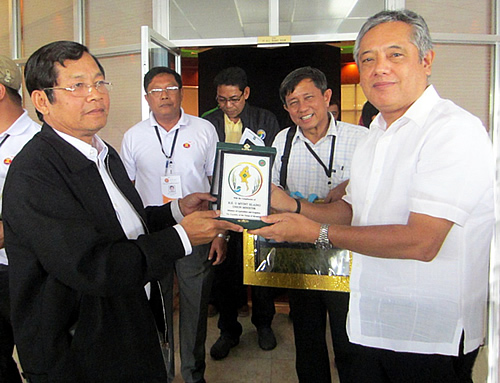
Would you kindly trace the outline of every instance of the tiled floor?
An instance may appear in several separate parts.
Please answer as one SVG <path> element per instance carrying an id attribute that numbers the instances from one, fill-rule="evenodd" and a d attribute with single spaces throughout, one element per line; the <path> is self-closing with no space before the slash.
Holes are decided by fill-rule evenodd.
<path id="1" fill-rule="evenodd" d="M 295 351 L 292 324 L 288 316 L 288 304 L 278 303 L 276 308 L 277 312 L 272 325 L 278 344 L 273 351 L 262 351 L 257 344 L 257 333 L 255 327 L 251 322 L 250 316 L 238 318 L 243 327 L 243 331 L 239 345 L 232 349 L 228 357 L 219 361 L 213 360 L 209 355 L 210 348 L 220 335 L 217 326 L 218 315 L 208 319 L 208 330 L 206 346 L 207 356 L 206 360 L 207 366 L 205 378 L 208 383 L 294 383 L 298 382 L 295 370 Z M 182 383 L 183 380 L 179 373 L 180 363 L 177 343 L 176 345 L 176 377 L 173 383 Z M 336 373 L 332 382 L 338 383 Z"/>
<path id="2" fill-rule="evenodd" d="M 243 333 L 240 339 L 240 344 L 232 349 L 228 357 L 220 361 L 213 360 L 209 355 L 210 348 L 220 335 L 217 326 L 217 316 L 208 319 L 208 331 L 206 347 L 207 356 L 206 360 L 207 366 L 205 378 L 208 383 L 297 383 L 298 379 L 295 373 L 295 353 L 292 324 L 288 316 L 288 305 L 280 302 L 277 306 L 277 312 L 272 325 L 278 344 L 273 351 L 262 351 L 257 344 L 257 332 L 250 320 L 250 316 L 238 318 L 243 327 Z M 487 350 L 481 350 L 477 360 L 473 376 L 474 383 L 485 383 L 487 374 Z M 173 383 L 183 383 L 179 370 L 180 364 L 178 349 L 178 342 L 176 342 L 176 377 Z M 336 369 L 332 368 L 332 383 L 339 383 Z M 327 339 L 330 351 L 332 350 L 331 339 L 328 330 Z"/>
<path id="3" fill-rule="evenodd" d="M 206 347 L 207 356 L 206 358 L 207 366 L 205 377 L 208 383 L 297 383 L 294 361 L 295 354 L 292 325 L 288 315 L 288 304 L 279 303 L 276 308 L 277 313 L 273 321 L 273 327 L 278 343 L 277 347 L 271 351 L 262 351 L 257 344 L 257 334 L 255 328 L 251 323 L 250 316 L 238 318 L 243 327 L 243 333 L 240 339 L 240 344 L 232 349 L 228 357 L 220 361 L 213 360 L 209 355 L 209 349 L 219 336 L 219 331 L 217 327 L 217 316 L 208 319 L 208 331 Z M 479 354 L 473 374 L 473 383 L 486 383 L 488 370 L 487 355 L 487 349 L 482 349 Z M 183 379 L 180 375 L 180 362 L 177 339 L 175 347 L 176 369 L 176 377 L 173 383 L 182 383 Z M 332 376 L 332 383 L 338 383 L 338 377 L 333 367 Z M 328 329 L 327 338 L 330 350 L 332 350 L 330 335 Z M 178 314 L 174 318 L 176 329 L 178 328 Z"/>

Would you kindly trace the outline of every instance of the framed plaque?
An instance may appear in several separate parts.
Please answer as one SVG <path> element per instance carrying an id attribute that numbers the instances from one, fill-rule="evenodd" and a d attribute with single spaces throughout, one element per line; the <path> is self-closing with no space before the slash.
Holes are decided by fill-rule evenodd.
<path id="1" fill-rule="evenodd" d="M 335 248 L 328 250 L 318 250 L 312 244 L 298 243 L 283 243 L 271 241 L 255 235 L 249 235 L 246 229 L 243 234 L 244 278 L 244 284 L 284 288 L 305 289 L 349 292 L 349 278 L 352 261 L 352 255 L 350 251 L 343 249 Z"/>
<path id="2" fill-rule="evenodd" d="M 212 207 L 221 211 L 220 218 L 226 220 L 237 223 L 247 229 L 258 228 L 267 225 L 259 218 L 270 214 L 271 175 L 273 162 L 276 152 L 275 148 L 258 146 L 223 143 L 218 143 L 215 165 L 213 174 L 211 194 L 217 197 L 217 202 Z"/>

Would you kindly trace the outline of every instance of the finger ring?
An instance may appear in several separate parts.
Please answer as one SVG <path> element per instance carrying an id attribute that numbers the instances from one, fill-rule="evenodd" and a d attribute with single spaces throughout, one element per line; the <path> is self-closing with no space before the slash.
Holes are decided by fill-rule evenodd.
<path id="1" fill-rule="evenodd" d="M 226 242 L 229 242 L 230 236 L 228 235 L 222 234 L 224 233 L 220 233 L 216 236 L 224 239 L 225 239 Z"/>

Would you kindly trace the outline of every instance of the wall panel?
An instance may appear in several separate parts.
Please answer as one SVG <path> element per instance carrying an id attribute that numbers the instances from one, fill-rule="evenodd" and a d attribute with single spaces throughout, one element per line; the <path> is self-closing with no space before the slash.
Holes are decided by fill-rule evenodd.
<path id="1" fill-rule="evenodd" d="M 460 106 L 477 116 L 481 119 L 485 127 L 489 127 L 489 93 L 491 77 L 490 68 L 492 56 L 492 47 L 479 45 L 468 45 L 436 44 L 435 47 L 436 56 L 434 62 L 430 82 L 434 84 L 440 95 L 444 98 L 450 99 Z"/>
<path id="2" fill-rule="evenodd" d="M 98 135 L 112 145 L 115 149 L 119 150 L 123 135 L 129 128 L 141 120 L 141 85 L 140 56 L 139 54 L 130 55 L 105 58 L 99 60 L 106 72 L 106 79 L 112 82 L 113 86 L 113 90 L 110 94 L 110 112 L 108 118 L 108 124 Z"/>
<path id="3" fill-rule="evenodd" d="M 8 1 L 0 1 L 0 54 L 7 55 L 5 56 L 11 57 L 10 49 L 9 18 L 9 8 Z"/>
<path id="4" fill-rule="evenodd" d="M 424 1 L 418 0 L 406 0 L 406 7 L 418 13 L 424 17 L 432 33 L 448 33 L 471 34 L 487 34 L 492 33 L 492 23 L 491 19 L 492 9 L 492 0 L 428 0 Z"/>
<path id="5" fill-rule="evenodd" d="M 60 40 L 73 40 L 73 0 L 52 0 L 43 2 L 31 1 L 24 1 L 22 8 L 22 46 L 21 53 L 23 57 L 27 57 L 40 47 L 50 42 Z"/>
<path id="6" fill-rule="evenodd" d="M 130 0 L 125 1 L 117 0 L 95 1 L 86 0 L 86 42 L 90 49 L 107 48 L 123 45 L 136 44 L 140 44 L 140 27 L 143 25 L 152 26 L 152 1 Z"/>

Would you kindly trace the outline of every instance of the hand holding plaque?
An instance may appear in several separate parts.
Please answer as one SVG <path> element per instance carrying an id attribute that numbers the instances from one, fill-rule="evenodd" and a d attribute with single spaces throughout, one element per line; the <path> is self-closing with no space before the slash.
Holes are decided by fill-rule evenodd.
<path id="1" fill-rule="evenodd" d="M 218 198 L 215 207 L 221 211 L 220 218 L 236 223 L 248 229 L 261 227 L 266 225 L 259 217 L 270 215 L 271 172 L 276 150 L 268 147 L 222 143 L 217 144 L 217 153 L 213 177 L 211 194 Z"/>

